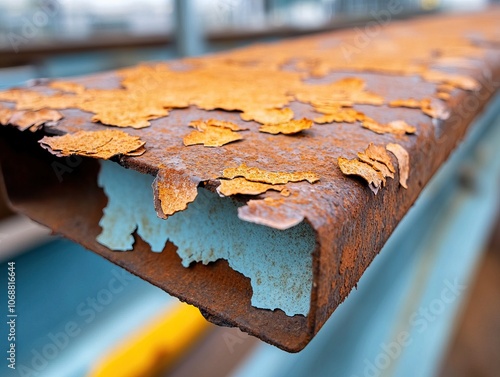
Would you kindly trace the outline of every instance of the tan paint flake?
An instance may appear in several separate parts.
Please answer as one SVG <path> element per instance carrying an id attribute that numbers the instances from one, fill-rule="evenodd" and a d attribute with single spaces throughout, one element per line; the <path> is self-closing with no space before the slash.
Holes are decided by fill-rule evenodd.
<path id="1" fill-rule="evenodd" d="M 381 134 L 390 133 L 398 135 L 410 134 L 414 134 L 416 132 L 416 128 L 406 123 L 405 121 L 401 120 L 392 121 L 387 124 L 381 124 L 370 118 L 369 118 L 362 122 L 363 129 L 364 127 L 376 133 Z"/>
<path id="2" fill-rule="evenodd" d="M 416 108 L 420 108 L 422 105 L 422 101 L 411 98 L 407 99 L 400 99 L 389 102 L 389 106 L 392 107 L 399 107 Z"/>
<path id="3" fill-rule="evenodd" d="M 75 155 L 103 159 L 108 159 L 116 155 L 132 155 L 136 156 L 145 152 L 145 142 L 138 137 L 130 135 L 122 131 L 116 130 L 104 130 L 102 131 L 80 131 L 73 134 L 69 134 L 61 136 L 45 137 L 39 141 L 42 147 L 48 150 L 53 154 L 60 157 Z"/>
<path id="4" fill-rule="evenodd" d="M 5 125 L 11 125 L 16 127 L 23 131 L 26 130 L 36 131 L 43 125 L 49 122 L 55 122 L 63 118 L 63 116 L 59 111 L 48 109 L 43 109 L 35 111 L 29 111 L 19 110 L 17 111 L 0 107 L 0 124 Z"/>
<path id="5" fill-rule="evenodd" d="M 365 90 L 366 83 L 362 79 L 355 77 L 348 77 L 329 84 L 314 85 L 308 84 L 302 84 L 292 91 L 298 101 L 307 103 L 316 104 L 323 102 L 336 103 L 346 106 L 357 104 L 382 105 L 385 101 L 382 97 L 374 93 L 369 92 Z"/>
<path id="6" fill-rule="evenodd" d="M 304 130 L 310 129 L 313 125 L 313 121 L 308 119 L 304 118 L 299 120 L 291 120 L 283 123 L 271 124 L 266 124 L 260 127 L 259 130 L 260 132 L 272 134 L 279 134 L 279 133 L 287 135 L 295 134 L 300 132 Z"/>
<path id="7" fill-rule="evenodd" d="M 285 230 L 297 225 L 304 220 L 304 215 L 298 211 L 282 210 L 286 205 L 286 198 L 281 198 L 277 199 L 268 197 L 260 200 L 249 200 L 245 206 L 238 208 L 238 216 L 241 220 L 262 225 L 281 230 Z"/>
<path id="8" fill-rule="evenodd" d="M 9 123 L 9 121 L 14 111 L 8 108 L 4 107 L 3 108 L 0 104 L 0 125 L 8 125 Z"/>
<path id="9" fill-rule="evenodd" d="M 423 102 L 422 100 L 422 105 L 421 109 L 424 113 L 432 118 L 437 119 L 445 120 L 449 118 L 450 114 L 450 112 L 446 106 L 442 103 L 436 100 L 433 104 L 430 100 L 424 100 Z"/>
<path id="10" fill-rule="evenodd" d="M 357 111 L 351 108 L 347 108 L 339 107 L 336 112 L 325 113 L 323 116 L 315 118 L 314 122 L 322 124 L 335 122 L 340 123 L 353 123 L 357 121 L 364 121 L 367 117 L 362 113 Z"/>
<path id="11" fill-rule="evenodd" d="M 379 146 L 372 143 L 371 142 L 365 151 L 366 155 L 373 160 L 383 163 L 390 171 L 394 173 L 395 169 L 391 161 L 391 159 L 386 150 L 383 146 Z"/>
<path id="12" fill-rule="evenodd" d="M 49 87 L 58 90 L 65 92 L 74 93 L 80 94 L 78 93 L 83 93 L 86 89 L 83 85 L 72 82 L 64 81 L 57 81 L 49 83 Z"/>
<path id="13" fill-rule="evenodd" d="M 386 144 L 386 149 L 395 155 L 397 159 L 399 167 L 399 177 L 400 175 L 399 181 L 402 186 L 407 190 L 407 182 L 409 175 L 409 170 L 410 164 L 409 159 L 409 155 L 407 151 L 401 145 L 393 143 Z"/>
<path id="14" fill-rule="evenodd" d="M 391 101 L 389 104 L 390 107 L 399 107 L 416 108 L 420 108 L 423 113 L 433 118 L 438 119 L 445 120 L 450 116 L 449 111 L 443 104 L 436 101 L 434 102 L 427 98 L 422 100 L 418 100 L 412 98 L 408 99 L 402 99 Z"/>
<path id="15" fill-rule="evenodd" d="M 453 85 L 447 84 L 439 84 L 436 89 L 439 92 L 445 92 L 449 93 L 456 89 Z"/>
<path id="16" fill-rule="evenodd" d="M 161 169 L 153 182 L 153 187 L 156 211 L 159 217 L 165 219 L 177 212 L 187 209 L 188 204 L 192 202 L 196 199 L 198 193 L 197 189 L 199 182 L 189 177 L 178 171 L 170 169 Z"/>
<path id="17" fill-rule="evenodd" d="M 447 73 L 448 72 L 438 71 L 429 70 L 422 73 L 422 77 L 425 81 L 442 84 L 447 84 L 452 86 L 458 88 L 466 90 L 473 91 L 479 90 L 481 86 L 476 80 L 471 77 L 463 75 Z"/>
<path id="18" fill-rule="evenodd" d="M 262 124 L 275 124 L 287 122 L 292 120 L 294 116 L 293 111 L 289 108 L 285 108 L 281 109 L 277 108 L 265 109 L 249 109 L 244 112 L 240 114 L 241 118 L 246 121 L 254 121 L 258 122 Z"/>
<path id="19" fill-rule="evenodd" d="M 274 185 L 257 182 L 253 182 L 241 177 L 228 180 L 220 180 L 220 184 L 216 191 L 223 196 L 230 196 L 238 194 L 247 195 L 259 195 L 269 190 L 281 192 L 285 189 L 285 185 Z"/>
<path id="20" fill-rule="evenodd" d="M 379 161 L 374 160 L 362 152 L 358 152 L 358 159 L 362 162 L 366 163 L 373 167 L 376 170 L 382 173 L 383 176 L 387 178 L 388 177 L 393 179 L 394 177 L 394 173 L 390 171 L 388 167 L 382 163 L 378 162 Z"/>
<path id="21" fill-rule="evenodd" d="M 266 183 L 275 185 L 278 184 L 285 184 L 289 182 L 297 182 L 305 180 L 312 184 L 320 180 L 317 174 L 310 172 L 273 172 L 253 167 L 249 167 L 245 164 L 241 164 L 238 168 L 228 168 L 224 170 L 221 178 L 233 179 L 237 177 L 243 177 L 250 181 Z"/>
<path id="22" fill-rule="evenodd" d="M 437 92 L 436 96 L 440 99 L 446 101 L 450 99 L 451 97 L 450 93 L 446 92 Z"/>
<path id="23" fill-rule="evenodd" d="M 232 142 L 244 139 L 239 133 L 235 132 L 230 129 L 207 125 L 203 131 L 194 131 L 184 137 L 183 141 L 185 146 L 189 146 L 201 144 L 207 147 L 219 147 Z"/>
<path id="24" fill-rule="evenodd" d="M 205 131 L 208 125 L 209 126 L 224 128 L 229 129 L 233 131 L 239 131 L 248 130 L 245 128 L 241 128 L 236 124 L 232 122 L 220 120 L 213 119 L 210 119 L 206 120 L 194 120 L 190 122 L 189 126 L 194 128 L 198 130 L 199 131 Z"/>
<path id="25" fill-rule="evenodd" d="M 354 159 L 350 160 L 342 157 L 338 157 L 338 163 L 339 167 L 343 174 L 348 175 L 355 175 L 361 177 L 366 180 L 368 184 L 371 191 L 377 194 L 381 186 L 385 185 L 386 181 L 384 176 L 381 172 L 376 170 L 370 165 L 364 162 Z"/>

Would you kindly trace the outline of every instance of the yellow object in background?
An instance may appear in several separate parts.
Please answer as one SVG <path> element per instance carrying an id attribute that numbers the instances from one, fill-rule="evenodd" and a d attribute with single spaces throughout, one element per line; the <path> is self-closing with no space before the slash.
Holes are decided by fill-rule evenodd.
<path id="1" fill-rule="evenodd" d="M 205 320 L 197 308 L 183 303 L 177 303 L 165 313 L 146 326 L 142 328 L 125 340 L 101 360 L 87 377 L 149 377 L 156 376 L 164 371 L 187 352 L 190 348 L 200 340 L 212 326 L 209 322 Z"/>

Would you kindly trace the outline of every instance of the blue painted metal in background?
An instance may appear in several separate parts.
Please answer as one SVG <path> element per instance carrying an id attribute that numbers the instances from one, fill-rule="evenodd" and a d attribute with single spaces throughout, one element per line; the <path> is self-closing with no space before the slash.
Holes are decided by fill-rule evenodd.
<path id="1" fill-rule="evenodd" d="M 358 287 L 338 309 L 313 341 L 300 354 L 289 354 L 263 343 L 235 373 L 232 377 L 300 377 L 305 376 L 374 377 L 430 377 L 436 375 L 461 307 L 467 296 L 472 279 L 493 225 L 500 199 L 498 184 L 500 180 L 500 95 L 491 104 L 486 112 L 473 126 L 465 141 L 436 175 L 398 227 L 381 252 L 360 280 Z"/>
<path id="2" fill-rule="evenodd" d="M 96 255 L 69 241 L 56 239 L 52 242 L 14 259 L 16 266 L 17 297 L 16 310 L 18 315 L 16 328 L 17 370 L 11 372 L 6 366 L 7 361 L 3 357 L 0 376 L 73 377 L 80 377 L 85 375 L 91 365 L 111 346 L 135 329 L 145 325 L 152 317 L 172 303 L 174 299 L 161 290 L 134 276 Z M 0 292 L 2 303 L 7 303 L 7 267 L 5 263 L 0 266 L 0 286 L 6 288 Z M 0 341 L 2 355 L 7 349 L 7 326 L 1 326 Z M 7 304 L 0 312 L 7 315 Z"/>

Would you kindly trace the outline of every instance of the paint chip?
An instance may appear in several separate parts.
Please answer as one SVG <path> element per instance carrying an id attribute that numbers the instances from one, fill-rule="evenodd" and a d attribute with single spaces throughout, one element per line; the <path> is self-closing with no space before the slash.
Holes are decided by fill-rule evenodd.
<path id="1" fill-rule="evenodd" d="M 160 169 L 153 183 L 153 188 L 155 204 L 158 217 L 165 219 L 177 212 L 187 209 L 188 204 L 194 202 L 198 193 L 197 189 L 199 182 L 188 176 L 187 176 L 180 172 L 172 169 Z"/>
<path id="2" fill-rule="evenodd" d="M 363 121 L 367 118 L 364 113 L 357 111 L 351 108 L 347 108 L 340 106 L 337 107 L 333 106 L 327 107 L 314 107 L 315 111 L 323 113 L 324 115 L 320 117 L 315 118 L 314 122 L 322 124 L 335 122 L 340 123 L 353 123 L 357 121 Z"/>
<path id="3" fill-rule="evenodd" d="M 256 108 L 254 109 L 248 109 L 240 114 L 241 118 L 246 121 L 255 121 L 262 124 L 276 124 L 288 122 L 292 120 L 294 116 L 293 112 L 290 108 L 286 108 L 280 109 L 279 108 L 261 109 Z"/>
<path id="4" fill-rule="evenodd" d="M 422 102 L 422 106 L 421 109 L 424 113 L 432 118 L 437 119 L 445 120 L 449 118 L 450 114 L 450 112 L 446 106 L 442 103 L 436 100 L 433 104 L 430 100 L 426 100 Z"/>
<path id="5" fill-rule="evenodd" d="M 450 114 L 449 110 L 441 103 L 437 101 L 433 102 L 427 98 L 422 100 L 418 100 L 412 98 L 408 99 L 402 99 L 391 101 L 389 104 L 390 107 L 396 107 L 419 108 L 425 114 L 431 117 L 431 118 L 445 120 L 449 118 Z"/>
<path id="6" fill-rule="evenodd" d="M 388 167 L 382 163 L 378 162 L 379 161 L 374 160 L 364 153 L 362 152 L 358 152 L 358 158 L 360 161 L 368 164 L 381 173 L 385 177 L 394 178 L 394 173 L 390 171 Z"/>
<path id="7" fill-rule="evenodd" d="M 86 88 L 83 85 L 72 82 L 64 81 L 54 81 L 49 84 L 49 86 L 53 89 L 59 90 L 64 92 L 73 93 L 79 94 L 85 92 Z"/>
<path id="8" fill-rule="evenodd" d="M 225 128 L 234 131 L 238 131 L 249 130 L 246 128 L 241 128 L 236 124 L 232 122 L 228 121 L 219 120 L 213 119 L 206 120 L 194 120 L 190 122 L 189 126 L 198 130 L 199 131 L 205 131 L 209 126 L 216 127 Z"/>
<path id="9" fill-rule="evenodd" d="M 136 156 L 145 153 L 144 142 L 138 137 L 130 135 L 122 131 L 116 130 L 104 130 L 102 131 L 80 131 L 73 134 L 69 134 L 61 136 L 45 137 L 39 141 L 40 145 L 51 153 L 59 157 L 64 157 L 72 155 L 77 155 L 101 159 L 108 159 L 116 155 L 122 154 L 128 156 Z"/>
<path id="10" fill-rule="evenodd" d="M 320 102 L 337 103 L 344 106 L 351 106 L 354 104 L 382 105 L 384 101 L 383 97 L 365 90 L 366 84 L 364 80 L 356 77 L 347 77 L 332 83 L 315 85 L 309 84 L 304 84 L 292 91 L 298 101 L 312 104 L 317 106 Z"/>
<path id="11" fill-rule="evenodd" d="M 283 123 L 271 124 L 266 124 L 260 127 L 259 130 L 260 132 L 272 134 L 279 134 L 279 133 L 287 135 L 296 134 L 304 130 L 310 129 L 313 125 L 313 122 L 308 119 L 304 118 L 299 120 L 291 120 Z"/>
<path id="12" fill-rule="evenodd" d="M 14 110 L 0 106 L 0 125 L 11 125 L 16 127 L 22 131 L 29 130 L 35 132 L 46 123 L 58 121 L 64 117 L 59 111 L 48 109 L 43 109 L 35 111 Z"/>
<path id="13" fill-rule="evenodd" d="M 0 105 L 0 125 L 8 125 L 11 117 L 14 112 L 12 109 L 4 107 Z"/>
<path id="14" fill-rule="evenodd" d="M 365 151 L 366 155 L 373 160 L 383 163 L 390 171 L 394 173 L 395 169 L 391 161 L 391 159 L 386 150 L 383 146 L 378 146 L 372 143 L 371 142 Z"/>
<path id="15" fill-rule="evenodd" d="M 254 182 L 259 182 L 271 184 L 285 184 L 289 182 L 297 182 L 305 180 L 312 184 L 320 180 L 317 174 L 310 172 L 273 172 L 253 167 L 249 167 L 245 164 L 241 164 L 238 168 L 228 168 L 223 171 L 223 175 L 219 178 L 233 179 L 237 177 L 243 177 L 248 180 Z"/>
<path id="16" fill-rule="evenodd" d="M 425 81 L 442 84 L 447 84 L 460 89 L 471 91 L 475 91 L 479 90 L 481 86 L 480 86 L 479 82 L 471 77 L 463 75 L 455 74 L 439 71 L 432 70 L 428 70 L 421 73 L 422 77 Z"/>
<path id="17" fill-rule="evenodd" d="M 222 196 L 230 196 L 238 194 L 245 195 L 259 195 L 269 190 L 277 191 L 281 193 L 285 189 L 285 185 L 275 185 L 258 182 L 253 182 L 241 177 L 228 180 L 220 180 L 220 184 L 216 191 Z"/>
<path id="18" fill-rule="evenodd" d="M 368 184 L 371 191 L 375 194 L 377 194 L 381 186 L 385 185 L 386 181 L 382 173 L 376 170 L 368 164 L 360 161 L 356 159 L 349 160 L 342 157 L 338 157 L 338 163 L 339 167 L 343 174 L 348 175 L 356 175 L 361 177 L 366 180 Z"/>
<path id="19" fill-rule="evenodd" d="M 436 97 L 442 100 L 446 101 L 450 99 L 451 97 L 450 93 L 446 92 L 437 92 L 436 95 Z"/>
<path id="20" fill-rule="evenodd" d="M 398 161 L 399 169 L 399 177 L 400 175 L 399 181 L 402 186 L 407 190 L 407 182 L 409 175 L 409 169 L 410 165 L 409 160 L 409 155 L 407 151 L 400 144 L 390 143 L 386 145 L 386 149 L 395 155 Z"/>
<path id="21" fill-rule="evenodd" d="M 219 147 L 232 142 L 244 139 L 241 135 L 235 132 L 228 128 L 206 125 L 203 131 L 194 131 L 184 137 L 183 141 L 185 146 L 189 146 L 201 144 L 207 147 Z"/>
<path id="22" fill-rule="evenodd" d="M 283 197 L 277 199 L 269 197 L 261 200 L 249 200 L 245 206 L 238 208 L 238 216 L 241 220 L 262 225 L 280 230 L 285 230 L 293 227 L 301 223 L 304 219 L 304 215 L 297 211 L 283 210 L 283 207 L 286 206 L 286 201 Z"/>
<path id="23" fill-rule="evenodd" d="M 391 133 L 397 135 L 413 134 L 416 132 L 416 128 L 410 125 L 402 120 L 398 120 L 390 122 L 387 124 L 381 124 L 370 118 L 368 118 L 362 122 L 362 127 L 372 131 L 379 134 Z"/>
<path id="24" fill-rule="evenodd" d="M 394 100 L 389 102 L 389 106 L 392 107 L 398 107 L 415 108 L 419 108 L 423 105 L 421 100 L 417 100 L 413 98 L 408 98 L 410 99 L 400 99 Z"/>

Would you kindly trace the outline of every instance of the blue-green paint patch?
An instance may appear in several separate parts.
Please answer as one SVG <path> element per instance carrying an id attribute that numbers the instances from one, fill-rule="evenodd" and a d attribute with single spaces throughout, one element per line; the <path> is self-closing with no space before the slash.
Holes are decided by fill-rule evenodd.
<path id="1" fill-rule="evenodd" d="M 253 291 L 252 302 L 253 307 L 275 310 L 279 308 L 290 316 L 298 314 L 307 315 L 309 311 L 312 282 L 312 255 L 315 245 L 315 235 L 313 229 L 305 222 L 287 230 L 278 230 L 240 220 L 237 215 L 238 204 L 230 198 L 222 198 L 207 190 L 199 188 L 197 199 L 184 211 L 177 213 L 165 220 L 158 218 L 154 208 L 152 184 L 154 177 L 123 168 L 116 163 L 104 161 L 101 165 L 101 170 L 98 180 L 99 186 L 103 188 L 108 198 L 108 203 L 100 223 L 103 232 L 97 237 L 97 241 L 115 251 L 133 250 L 134 240 L 133 235 L 134 231 L 151 246 L 152 251 L 162 252 L 168 239 L 177 246 L 177 253 L 181 257 L 183 266 L 187 267 L 193 262 L 201 262 L 205 264 L 221 259 L 227 260 L 231 268 L 250 278 Z"/>

